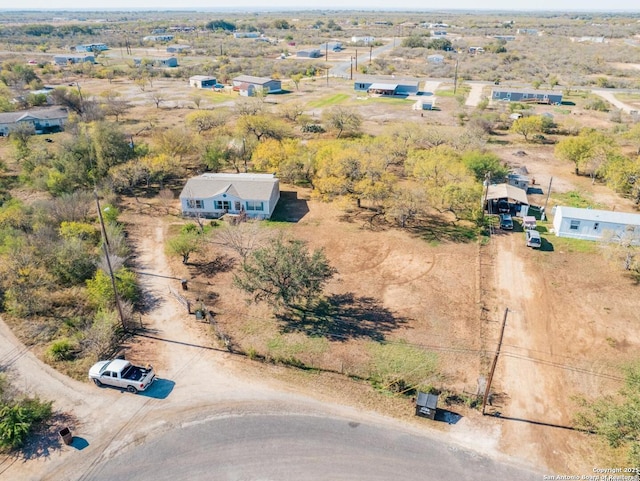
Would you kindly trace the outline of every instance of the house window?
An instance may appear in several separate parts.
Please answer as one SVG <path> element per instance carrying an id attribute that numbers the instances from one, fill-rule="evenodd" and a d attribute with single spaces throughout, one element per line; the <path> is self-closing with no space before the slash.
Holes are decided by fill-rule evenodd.
<path id="1" fill-rule="evenodd" d="M 263 202 L 261 201 L 247 201 L 246 203 L 246 207 L 247 211 L 263 211 Z"/>
<path id="2" fill-rule="evenodd" d="M 599 223 L 597 222 L 595 223 L 594 224 L 593 229 L 596 230 L 598 230 L 599 226 Z"/>
<path id="3" fill-rule="evenodd" d="M 571 220 L 570 225 L 570 230 L 578 230 L 580 225 L 580 221 L 578 220 Z"/>
<path id="4" fill-rule="evenodd" d="M 190 209 L 203 209 L 204 207 L 204 200 L 188 199 L 187 204 Z"/>
<path id="5" fill-rule="evenodd" d="M 223 210 L 228 211 L 230 208 L 230 202 L 228 201 L 215 201 L 215 206 L 216 210 Z"/>

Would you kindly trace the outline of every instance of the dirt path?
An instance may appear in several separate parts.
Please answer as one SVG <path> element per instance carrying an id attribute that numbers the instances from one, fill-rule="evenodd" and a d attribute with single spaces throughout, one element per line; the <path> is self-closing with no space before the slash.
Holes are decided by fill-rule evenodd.
<path id="1" fill-rule="evenodd" d="M 615 92 L 605 91 L 597 89 L 593 89 L 592 93 L 601 97 L 613 105 L 617 108 L 628 114 L 633 110 L 639 110 L 619 100 L 615 96 Z"/>
<path id="2" fill-rule="evenodd" d="M 475 107 L 479 104 L 482 99 L 483 90 L 486 84 L 482 83 L 473 83 L 469 82 L 468 85 L 470 85 L 471 89 L 467 97 L 465 104 L 466 106 Z"/>

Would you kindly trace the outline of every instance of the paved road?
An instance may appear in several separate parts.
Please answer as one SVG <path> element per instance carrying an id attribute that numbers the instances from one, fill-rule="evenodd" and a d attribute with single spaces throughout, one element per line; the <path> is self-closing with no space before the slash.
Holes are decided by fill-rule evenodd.
<path id="1" fill-rule="evenodd" d="M 346 419 L 299 415 L 257 415 L 228 416 L 188 425 L 127 451 L 94 469 L 91 476 L 84 476 L 82 480 L 105 481 L 124 479 L 131 481 L 156 481 L 186 479 L 191 481 L 254 480 L 304 481 L 331 480 L 368 480 L 427 479 L 442 481 L 472 480 L 477 481 L 514 480 L 523 481 L 543 479 L 541 474 L 504 464 L 443 442 L 437 439 Z"/>

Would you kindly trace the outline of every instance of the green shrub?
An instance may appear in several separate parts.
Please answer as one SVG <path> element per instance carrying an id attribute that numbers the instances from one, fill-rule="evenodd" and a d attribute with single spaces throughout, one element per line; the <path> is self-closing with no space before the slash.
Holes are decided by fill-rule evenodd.
<path id="1" fill-rule="evenodd" d="M 77 345 L 69 339 L 66 338 L 53 341 L 47 350 L 46 355 L 51 359 L 55 361 L 66 361 L 74 359 L 77 352 Z"/>
<path id="2" fill-rule="evenodd" d="M 39 398 L 26 398 L 19 402 L 0 406 L 0 449 L 16 449 L 22 447 L 26 441 L 29 434 L 35 426 L 48 420 L 52 414 L 52 402 L 41 402 Z"/>

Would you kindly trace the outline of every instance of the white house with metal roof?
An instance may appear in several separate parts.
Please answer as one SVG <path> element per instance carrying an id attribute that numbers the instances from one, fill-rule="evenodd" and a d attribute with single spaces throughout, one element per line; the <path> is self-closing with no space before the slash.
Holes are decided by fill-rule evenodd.
<path id="1" fill-rule="evenodd" d="M 280 197 L 279 180 L 272 174 L 240 173 L 236 174 L 226 173 L 206 173 L 188 180 L 180 195 L 182 215 L 194 217 L 198 216 L 206 218 L 218 218 L 225 214 L 246 214 L 249 218 L 264 219 L 270 218 Z"/>
<path id="2" fill-rule="evenodd" d="M 354 90 L 359 91 L 365 91 L 369 94 L 383 96 L 401 96 L 405 97 L 409 95 L 417 94 L 419 90 L 419 86 L 420 82 L 416 80 L 379 80 L 375 81 L 363 80 L 354 81 Z"/>
<path id="3" fill-rule="evenodd" d="M 58 107 L 43 109 L 35 109 L 23 111 L 0 113 L 0 136 L 8 136 L 13 129 L 22 124 L 29 124 L 33 126 L 36 134 L 40 134 L 61 131 L 68 119 L 68 111 L 64 108 Z"/>
<path id="4" fill-rule="evenodd" d="M 587 240 L 598 240 L 607 235 L 621 236 L 630 234 L 640 240 L 640 214 L 591 209 L 569 207 L 563 206 L 555 206 L 554 211 L 553 227 L 557 237 L 568 237 Z"/>
<path id="5" fill-rule="evenodd" d="M 267 93 L 277 93 L 282 91 L 281 81 L 277 79 L 273 79 L 265 77 L 258 77 L 245 75 L 241 75 L 232 79 L 234 90 L 249 92 L 247 95 L 252 95 L 257 90 L 263 91 Z"/>

